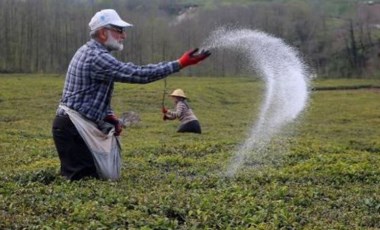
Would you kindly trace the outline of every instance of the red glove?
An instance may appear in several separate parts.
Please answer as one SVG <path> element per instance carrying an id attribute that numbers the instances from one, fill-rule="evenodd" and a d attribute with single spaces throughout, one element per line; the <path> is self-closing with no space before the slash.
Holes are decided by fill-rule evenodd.
<path id="1" fill-rule="evenodd" d="M 168 109 L 163 106 L 162 109 L 162 113 L 164 113 L 164 114 L 168 112 Z"/>
<path id="2" fill-rule="evenodd" d="M 114 125 L 115 127 L 115 131 L 114 135 L 116 136 L 119 136 L 121 134 L 122 130 L 122 125 L 118 118 L 114 115 L 107 115 L 104 119 L 104 121 L 108 122 Z"/>
<path id="3" fill-rule="evenodd" d="M 201 61 L 205 59 L 212 54 L 211 53 L 211 52 L 207 50 L 201 50 L 198 54 L 198 48 L 195 49 L 191 50 L 190 50 L 183 54 L 181 58 L 178 60 L 181 67 L 182 68 L 183 68 L 190 65 L 194 65 Z"/>

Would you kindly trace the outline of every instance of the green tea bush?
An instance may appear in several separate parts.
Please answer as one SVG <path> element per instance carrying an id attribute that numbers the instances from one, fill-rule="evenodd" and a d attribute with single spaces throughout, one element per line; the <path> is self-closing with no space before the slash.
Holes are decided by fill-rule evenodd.
<path id="1" fill-rule="evenodd" d="M 267 147 L 267 155 L 258 163 L 248 161 L 233 177 L 227 177 L 225 172 L 238 147 L 246 137 L 257 116 L 264 87 L 263 83 L 254 78 L 186 78 L 168 77 L 168 91 L 182 87 L 191 99 L 190 104 L 200 120 L 203 130 L 203 135 L 175 133 L 179 122 L 163 122 L 160 112 L 164 82 L 141 85 L 117 84 L 112 104 L 116 112 L 135 111 L 141 116 L 141 122 L 122 132 L 122 178 L 115 182 L 88 179 L 69 183 L 59 175 L 59 161 L 51 135 L 51 125 L 63 86 L 64 76 L 36 75 L 2 75 L 0 79 L 0 158 L 0 229 L 380 229 L 380 196 L 379 192 L 380 172 L 380 122 L 379 91 L 374 89 L 312 91 L 310 102 L 302 117 L 285 132 L 286 136 L 276 138 Z M 364 85 L 380 85 L 377 80 L 325 80 L 312 83 L 318 87 Z M 165 103 L 168 108 L 172 107 L 170 99 L 166 98 Z"/>

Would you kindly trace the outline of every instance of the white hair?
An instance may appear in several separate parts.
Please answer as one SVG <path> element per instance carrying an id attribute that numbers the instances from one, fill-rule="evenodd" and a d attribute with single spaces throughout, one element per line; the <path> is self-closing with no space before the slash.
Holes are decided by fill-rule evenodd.
<path id="1" fill-rule="evenodd" d="M 89 35 L 90 35 L 91 38 L 96 38 L 97 36 L 97 32 L 100 31 L 98 30 L 102 28 L 98 28 L 98 29 L 90 31 Z"/>

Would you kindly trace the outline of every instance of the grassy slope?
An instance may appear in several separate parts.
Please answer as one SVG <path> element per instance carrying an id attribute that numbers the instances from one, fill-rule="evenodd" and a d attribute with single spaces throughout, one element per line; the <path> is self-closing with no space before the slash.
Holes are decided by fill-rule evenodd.
<path id="1" fill-rule="evenodd" d="M 112 228 L 128 226 L 132 228 L 198 228 L 225 229 L 229 226 L 234 228 L 273 229 L 284 227 L 326 229 L 380 228 L 380 195 L 377 190 L 380 179 L 380 122 L 379 91 L 371 90 L 341 91 L 313 91 L 309 106 L 299 123 L 297 135 L 287 137 L 288 151 L 282 151 L 283 158 L 280 165 L 269 165 L 263 168 L 246 168 L 233 179 L 223 178 L 223 171 L 238 144 L 242 142 L 257 113 L 263 88 L 261 82 L 246 78 L 168 78 L 169 91 L 181 86 L 192 100 L 191 104 L 200 120 L 204 131 L 203 135 L 179 134 L 175 132 L 178 122 L 162 122 L 160 112 L 163 85 L 162 81 L 146 85 L 117 85 L 113 103 L 116 111 L 135 110 L 141 115 L 142 123 L 123 133 L 123 177 L 118 183 L 92 180 L 70 183 L 57 176 L 59 164 L 50 133 L 51 123 L 62 88 L 63 78 L 56 76 L 0 76 L 0 158 L 0 228 L 12 228 L 49 226 L 54 229 L 71 227 Z M 317 86 L 352 85 L 350 80 L 316 82 Z M 375 80 L 368 83 L 380 86 L 380 82 Z M 170 101 L 165 101 L 170 108 Z"/>

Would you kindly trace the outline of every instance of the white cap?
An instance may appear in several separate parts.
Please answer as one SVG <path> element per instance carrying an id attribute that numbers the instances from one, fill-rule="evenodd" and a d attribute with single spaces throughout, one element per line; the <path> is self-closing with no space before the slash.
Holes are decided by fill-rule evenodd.
<path id="1" fill-rule="evenodd" d="M 94 15 L 89 23 L 90 30 L 93 31 L 104 26 L 108 25 L 112 25 L 120 27 L 129 27 L 134 26 L 122 20 L 116 11 L 112 9 L 105 9 L 100 11 L 99 11 Z"/>

